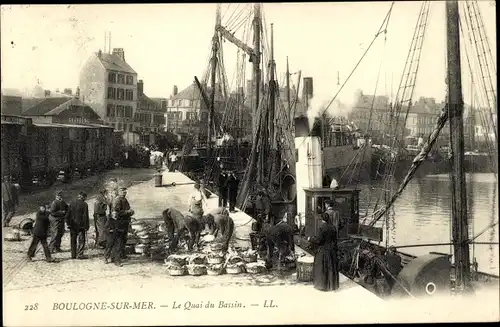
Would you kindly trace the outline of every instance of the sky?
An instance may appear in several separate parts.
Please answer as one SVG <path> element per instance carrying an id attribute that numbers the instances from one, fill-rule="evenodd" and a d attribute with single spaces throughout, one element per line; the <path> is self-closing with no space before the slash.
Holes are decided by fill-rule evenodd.
<path id="1" fill-rule="evenodd" d="M 37 84 L 46 89 L 77 88 L 81 68 L 92 53 L 105 48 L 105 31 L 111 31 L 111 47 L 124 48 L 126 61 L 138 72 L 139 79 L 143 79 L 145 93 L 151 97 L 169 97 L 175 84 L 181 90 L 192 83 L 194 76 L 202 76 L 206 70 L 215 21 L 216 4 L 123 4 L 101 5 L 43 5 L 1 6 L 1 72 L 2 88 L 32 89 Z M 286 69 L 286 57 L 290 58 L 290 72 L 302 71 L 302 77 L 313 77 L 315 98 L 325 101 L 331 100 L 338 90 L 337 75 L 342 85 L 374 37 L 390 7 L 392 2 L 377 2 L 337 3 L 267 3 L 262 5 L 268 34 L 269 24 L 274 23 L 274 53 L 280 83 Z M 396 2 L 392 11 L 385 40 L 383 34 L 376 39 L 371 49 L 337 98 L 348 103 L 357 89 L 369 94 L 394 96 L 400 81 L 421 4 L 420 2 Z M 434 1 L 431 6 L 428 29 L 424 43 L 414 98 L 421 96 L 434 97 L 440 102 L 445 96 L 445 50 L 446 46 L 444 2 Z M 495 5 L 490 1 L 478 1 L 492 51 L 496 50 L 496 34 Z M 228 42 L 224 42 L 225 65 L 230 83 L 236 71 L 236 47 Z M 245 8 L 245 4 L 222 4 L 223 26 L 227 23 L 231 14 Z M 297 75 L 292 75 L 292 83 L 296 84 Z M 469 96 L 464 85 L 465 102 Z"/>

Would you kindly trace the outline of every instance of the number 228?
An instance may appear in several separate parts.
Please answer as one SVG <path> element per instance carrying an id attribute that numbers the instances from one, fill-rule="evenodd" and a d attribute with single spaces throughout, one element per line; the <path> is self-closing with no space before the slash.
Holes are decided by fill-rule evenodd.
<path id="1" fill-rule="evenodd" d="M 25 306 L 24 310 L 27 311 L 33 311 L 38 310 L 38 303 L 34 303 L 36 304 L 29 305 L 25 305 Z"/>

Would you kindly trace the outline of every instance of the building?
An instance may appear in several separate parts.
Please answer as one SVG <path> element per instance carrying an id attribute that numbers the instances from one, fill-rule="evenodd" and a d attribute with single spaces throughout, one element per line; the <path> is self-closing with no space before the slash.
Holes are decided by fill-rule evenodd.
<path id="1" fill-rule="evenodd" d="M 164 115 L 166 111 L 166 101 L 158 103 L 158 102 L 148 97 L 144 93 L 144 84 L 142 80 L 139 80 L 137 84 L 137 90 L 138 98 L 137 109 L 134 115 L 134 131 L 140 134 L 140 143 L 146 145 L 154 144 L 156 141 L 156 136 L 165 129 L 165 119 Z"/>
<path id="2" fill-rule="evenodd" d="M 4 96 L 2 92 L 1 97 L 1 114 L 4 115 L 21 115 L 22 113 L 22 98 L 19 96 L 15 96 L 5 95 Z"/>
<path id="3" fill-rule="evenodd" d="M 167 106 L 165 115 L 166 121 L 165 131 L 171 132 L 183 136 L 193 135 L 192 133 L 205 135 L 208 122 L 208 117 L 209 109 L 204 102 L 200 91 L 195 82 L 178 93 L 177 86 L 174 86 L 172 94 L 167 102 Z M 217 86 L 215 95 L 214 104 L 216 115 L 220 116 L 223 111 L 224 103 L 222 95 L 221 88 Z M 210 98 L 211 89 L 207 87 L 206 92 Z"/>
<path id="4" fill-rule="evenodd" d="M 92 55 L 87 61 L 81 71 L 80 76 L 80 98 L 91 106 L 103 120 L 107 125 L 112 126 L 116 130 L 124 132 L 124 140 L 126 145 L 137 143 L 138 137 L 133 133 L 134 129 L 134 118 L 137 108 L 138 103 L 137 82 L 137 74 L 131 66 L 126 62 L 123 48 L 115 48 L 112 53 L 105 53 L 100 50 Z"/>
<path id="5" fill-rule="evenodd" d="M 87 104 L 84 103 L 79 99 L 75 97 L 48 97 L 43 99 L 30 108 L 24 111 L 23 116 L 30 117 L 34 123 L 57 123 L 78 125 L 99 124 L 103 123 L 100 116 Z"/>
<path id="6" fill-rule="evenodd" d="M 420 97 L 411 107 L 408 115 L 406 127 L 410 130 L 410 135 L 416 137 L 426 136 L 433 132 L 436 126 L 437 120 L 441 113 L 442 108 L 444 107 L 444 103 L 436 103 L 435 98 L 430 98 Z"/>
<path id="7" fill-rule="evenodd" d="M 357 91 L 356 96 L 356 100 L 351 112 L 347 115 L 350 122 L 354 122 L 355 125 L 364 132 L 367 132 L 373 134 L 378 134 L 383 132 L 387 128 L 387 124 L 390 120 L 390 102 L 388 96 L 382 96 L 366 95 L 361 92 L 363 91 Z"/>

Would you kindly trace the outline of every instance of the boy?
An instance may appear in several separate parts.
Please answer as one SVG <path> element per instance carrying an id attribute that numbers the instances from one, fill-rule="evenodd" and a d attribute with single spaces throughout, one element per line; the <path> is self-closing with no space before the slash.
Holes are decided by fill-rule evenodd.
<path id="1" fill-rule="evenodd" d="M 35 224 L 32 231 L 33 238 L 30 246 L 28 250 L 28 260 L 31 261 L 35 254 L 39 242 L 42 244 L 43 249 L 47 262 L 57 262 L 51 256 L 47 242 L 48 231 L 49 227 L 49 210 L 48 205 L 40 205 L 39 209 L 36 215 Z"/>

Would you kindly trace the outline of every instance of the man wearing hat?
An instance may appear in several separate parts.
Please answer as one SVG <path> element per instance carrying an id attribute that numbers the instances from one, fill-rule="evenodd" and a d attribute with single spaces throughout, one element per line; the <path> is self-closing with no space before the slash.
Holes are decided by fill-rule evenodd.
<path id="1" fill-rule="evenodd" d="M 86 259 L 84 252 L 86 241 L 86 235 L 90 225 L 88 204 L 85 201 L 87 196 L 84 192 L 80 192 L 77 198 L 69 204 L 66 220 L 67 225 L 70 231 L 71 249 L 71 259 Z"/>
<path id="2" fill-rule="evenodd" d="M 107 243 L 107 250 L 105 254 L 105 262 L 107 263 L 110 257 L 114 261 L 116 265 L 121 266 L 121 261 L 125 255 L 125 249 L 131 217 L 134 213 L 134 210 L 130 209 L 130 204 L 126 198 L 127 190 L 125 187 L 120 188 L 118 197 L 114 200 L 112 214 L 108 224 L 110 229 L 110 237 Z"/>
<path id="3" fill-rule="evenodd" d="M 68 205 L 63 199 L 63 192 L 60 190 L 55 193 L 55 200 L 51 202 L 49 219 L 50 223 L 51 239 L 49 244 L 49 248 L 52 253 L 61 252 L 61 240 L 64 233 L 64 219 L 66 215 L 68 209 Z"/>

